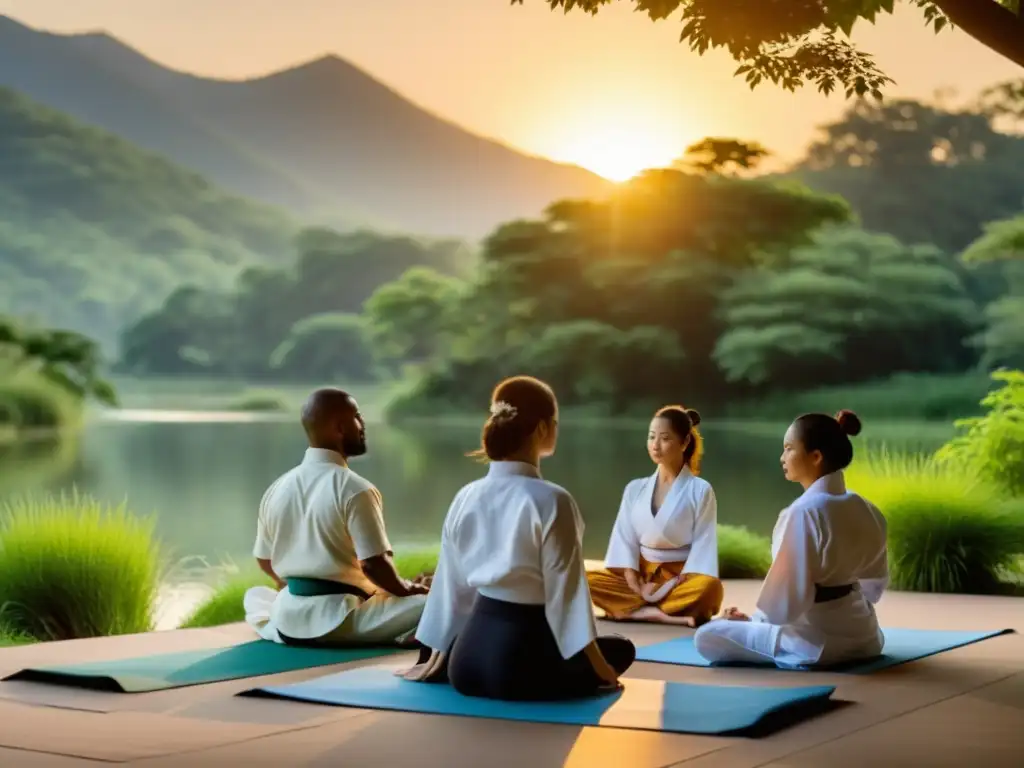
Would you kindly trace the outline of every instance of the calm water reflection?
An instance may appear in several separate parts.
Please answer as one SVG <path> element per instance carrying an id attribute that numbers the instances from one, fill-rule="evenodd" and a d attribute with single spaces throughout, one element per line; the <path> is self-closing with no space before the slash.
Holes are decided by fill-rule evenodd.
<path id="1" fill-rule="evenodd" d="M 92 422 L 74 445 L 25 447 L 0 453 L 0 495 L 78 489 L 110 503 L 128 502 L 138 514 L 155 513 L 161 535 L 177 557 L 197 555 L 216 562 L 228 557 L 239 563 L 250 557 L 255 511 L 266 485 L 301 459 L 305 441 L 297 424 L 278 422 L 211 423 L 146 421 Z M 354 468 L 377 484 L 384 496 L 388 529 L 395 546 L 434 543 L 453 494 L 463 484 L 481 475 L 485 469 L 462 455 L 476 445 L 478 430 L 460 427 L 419 427 L 411 430 L 372 424 L 369 429 L 370 454 L 353 462 Z M 653 470 L 645 450 L 646 424 L 631 428 L 563 427 L 558 454 L 543 465 L 544 476 L 568 488 L 579 502 L 587 522 L 586 557 L 602 557 L 625 482 Z M 721 522 L 745 525 L 760 532 L 769 533 L 779 510 L 793 498 L 797 489 L 782 478 L 777 464 L 784 425 L 745 429 L 707 425 L 704 476 L 716 487 Z M 923 447 L 934 447 L 935 440 L 918 439 Z"/>

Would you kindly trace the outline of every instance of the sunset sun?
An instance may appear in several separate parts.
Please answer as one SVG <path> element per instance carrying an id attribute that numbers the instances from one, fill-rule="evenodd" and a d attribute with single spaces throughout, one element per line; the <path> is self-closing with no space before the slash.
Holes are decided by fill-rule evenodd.
<path id="1" fill-rule="evenodd" d="M 684 152 L 685 140 L 681 137 L 658 134 L 656 123 L 618 119 L 593 125 L 568 141 L 561 155 L 561 159 L 577 164 L 613 181 L 619 182 L 627 180 L 647 169 L 668 166 Z"/>

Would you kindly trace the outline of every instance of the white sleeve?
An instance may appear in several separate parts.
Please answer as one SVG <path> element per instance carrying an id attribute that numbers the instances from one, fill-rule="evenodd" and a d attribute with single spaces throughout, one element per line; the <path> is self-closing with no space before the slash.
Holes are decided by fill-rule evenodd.
<path id="1" fill-rule="evenodd" d="M 690 552 L 683 570 L 684 574 L 701 574 L 718 578 L 719 571 L 717 536 L 717 500 L 713 489 L 709 487 L 696 514 L 693 538 L 690 547 Z"/>
<path id="2" fill-rule="evenodd" d="M 791 508 L 786 512 L 780 543 L 757 600 L 757 621 L 765 620 L 770 623 L 780 625 L 793 623 L 807 612 L 814 604 L 818 556 L 818 536 L 807 511 L 801 508 Z"/>
<path id="3" fill-rule="evenodd" d="M 635 494 L 630 495 L 630 485 L 627 485 L 624 491 L 605 557 L 605 568 L 619 568 L 639 570 L 640 543 L 634 526 L 632 522 L 632 510 Z"/>
<path id="4" fill-rule="evenodd" d="M 270 529 L 267 517 L 267 505 L 270 497 L 278 484 L 279 478 L 267 488 L 262 498 L 258 509 L 257 524 L 257 533 L 252 555 L 259 560 L 270 560 L 272 553 L 274 536 Z"/>
<path id="5" fill-rule="evenodd" d="M 416 634 L 416 640 L 435 650 L 447 653 L 458 635 L 463 629 L 472 610 L 476 592 L 461 575 L 456 554 L 450 538 L 447 521 L 442 532 L 442 540 L 438 562 Z"/>
<path id="6" fill-rule="evenodd" d="M 574 500 L 567 494 L 560 494 L 557 499 L 555 513 L 542 532 L 541 555 L 545 596 L 545 611 L 547 620 L 563 658 L 568 660 L 596 639 L 597 633 L 590 592 L 583 560 L 581 538 L 582 520 Z"/>
<path id="7" fill-rule="evenodd" d="M 859 580 L 860 590 L 866 599 L 873 604 L 877 604 L 880 600 L 888 586 L 890 578 L 887 557 L 887 548 L 884 544 L 886 537 L 882 536 L 883 545 L 871 566 L 865 569 L 863 576 Z M 878 519 L 885 525 L 884 518 L 879 511 L 875 509 Z"/>
<path id="8" fill-rule="evenodd" d="M 362 561 L 391 552 L 391 546 L 386 533 L 383 515 L 383 505 L 381 493 L 374 486 L 352 496 L 348 501 L 346 512 L 346 522 L 348 533 L 352 540 L 357 558 Z"/>

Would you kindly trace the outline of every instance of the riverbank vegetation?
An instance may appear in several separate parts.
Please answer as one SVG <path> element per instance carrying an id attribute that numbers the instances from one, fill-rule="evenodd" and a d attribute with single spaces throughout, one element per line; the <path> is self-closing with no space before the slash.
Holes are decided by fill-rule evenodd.
<path id="1" fill-rule="evenodd" d="M 8 439 L 45 430 L 53 431 L 75 426 L 81 416 L 84 403 L 90 399 L 114 406 L 117 402 L 115 390 L 101 375 L 102 359 L 98 346 L 93 340 L 72 331 L 34 327 L 6 315 L 0 315 L 0 440 L 6 435 Z"/>
<path id="2" fill-rule="evenodd" d="M 1011 251 L 1024 182 L 1004 170 L 1024 159 L 1024 138 L 995 129 L 996 105 L 983 111 L 903 101 L 853 104 L 839 120 L 825 126 L 802 160 L 784 174 L 738 177 L 726 171 L 743 142 L 703 142 L 697 147 L 711 159 L 643 173 L 603 200 L 557 200 L 537 219 L 504 223 L 485 239 L 478 254 L 453 245 L 317 231 L 300 238 L 294 266 L 243 274 L 232 291 L 185 288 L 124 333 L 122 367 L 136 375 L 246 375 L 260 380 L 340 378 L 355 388 L 403 378 L 388 418 L 400 420 L 478 411 L 495 381 L 505 374 L 529 372 L 553 383 L 568 413 L 597 418 L 645 414 L 664 402 L 686 401 L 713 417 L 792 417 L 794 410 L 818 409 L 820 387 L 864 403 L 852 406 L 870 416 L 951 420 L 976 414 L 989 368 L 1024 365 L 1023 265 L 1002 257 Z M 355 264 L 371 260 L 380 267 L 364 280 L 351 281 Z M 730 147 L 730 156 L 716 157 L 717 144 Z"/>

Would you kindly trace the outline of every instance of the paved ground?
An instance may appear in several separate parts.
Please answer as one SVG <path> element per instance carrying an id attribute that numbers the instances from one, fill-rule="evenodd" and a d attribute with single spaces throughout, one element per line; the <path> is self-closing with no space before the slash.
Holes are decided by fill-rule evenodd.
<path id="1" fill-rule="evenodd" d="M 233 697 L 234 692 L 254 687 L 253 679 L 146 694 L 104 694 L 29 683 L 0 683 L 0 767 L 73 766 L 120 763 L 157 768 L 168 766 L 309 766 L 319 768 L 476 768 L 666 768 L 683 765 L 687 768 L 811 768 L 983 766 L 989 768 L 1024 765 L 1024 634 L 1001 637 L 867 676 L 758 670 L 702 669 L 637 663 L 626 676 L 722 685 L 838 685 L 834 698 L 847 703 L 828 713 L 760 739 L 693 736 L 613 729 L 531 724 L 326 707 L 290 702 Z M 0 650 L 0 678 L 24 667 L 225 646 L 253 638 L 247 628 L 235 625 L 219 629 L 164 632 Z M 1010 627 L 1024 633 L 1024 599 L 890 593 L 879 607 L 887 626 L 983 630 Z M 632 636 L 642 644 L 678 634 L 678 630 L 640 625 L 614 625 L 609 628 Z M 727 601 L 749 607 L 758 586 L 749 582 L 728 582 Z M 329 667 L 258 679 L 260 684 L 295 682 L 337 671 Z"/>

